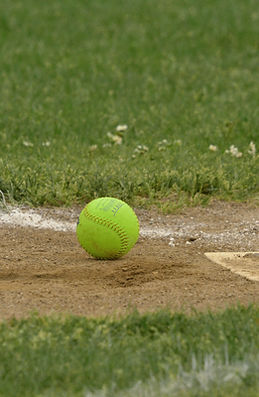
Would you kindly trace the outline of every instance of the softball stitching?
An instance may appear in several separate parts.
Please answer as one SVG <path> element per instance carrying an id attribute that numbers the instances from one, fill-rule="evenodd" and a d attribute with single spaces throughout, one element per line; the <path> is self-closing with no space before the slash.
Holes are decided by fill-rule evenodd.
<path id="1" fill-rule="evenodd" d="M 87 208 L 88 207 L 86 207 L 83 212 L 85 217 L 98 224 L 106 227 L 116 232 L 120 239 L 120 243 L 121 247 L 116 255 L 112 257 L 115 258 L 123 255 L 127 250 L 129 246 L 129 241 L 128 237 L 125 232 L 120 225 L 117 224 L 107 219 L 94 215 L 90 214 Z"/>

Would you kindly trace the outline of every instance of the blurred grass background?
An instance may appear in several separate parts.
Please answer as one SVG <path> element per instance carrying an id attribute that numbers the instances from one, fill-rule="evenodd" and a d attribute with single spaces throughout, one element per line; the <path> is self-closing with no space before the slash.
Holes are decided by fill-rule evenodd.
<path id="1" fill-rule="evenodd" d="M 258 150 L 259 108 L 258 82 L 259 76 L 259 14 L 256 0 L 180 1 L 163 0 L 158 3 L 153 0 L 111 0 L 107 2 L 99 0 L 48 0 L 36 3 L 31 0 L 1 0 L 0 8 L 0 188 L 9 202 L 19 202 L 35 205 L 70 205 L 85 202 L 100 196 L 115 196 L 139 206 L 157 205 L 169 211 L 181 206 L 205 203 L 212 197 L 235 200 L 258 199 L 259 173 Z M 128 125 L 120 144 L 116 140 L 118 125 Z M 236 147 L 241 158 L 226 152 L 232 144 Z M 115 142 L 107 135 L 108 131 L 115 136 Z M 251 152 L 251 141 L 258 152 Z M 209 150 L 210 145 L 216 146 L 217 151 Z"/>
<path id="2" fill-rule="evenodd" d="M 259 390 L 258 367 L 259 334 L 258 329 L 259 309 L 253 306 L 246 307 L 238 306 L 216 313 L 193 313 L 188 316 L 182 313 L 173 313 L 162 311 L 142 315 L 134 311 L 120 318 L 109 317 L 96 319 L 72 316 L 58 316 L 40 317 L 36 315 L 20 320 L 13 319 L 8 322 L 0 323 L 0 395 L 11 397 L 47 396 L 86 397 L 169 397 L 173 396 L 186 397 L 244 397 L 257 397 Z"/>

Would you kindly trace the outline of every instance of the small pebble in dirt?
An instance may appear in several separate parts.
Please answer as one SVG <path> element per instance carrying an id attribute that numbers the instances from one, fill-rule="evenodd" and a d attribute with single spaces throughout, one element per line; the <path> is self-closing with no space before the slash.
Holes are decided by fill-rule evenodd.
<path id="1" fill-rule="evenodd" d="M 173 237 L 171 237 L 169 241 L 169 246 L 174 247 L 175 245 L 175 241 Z"/>

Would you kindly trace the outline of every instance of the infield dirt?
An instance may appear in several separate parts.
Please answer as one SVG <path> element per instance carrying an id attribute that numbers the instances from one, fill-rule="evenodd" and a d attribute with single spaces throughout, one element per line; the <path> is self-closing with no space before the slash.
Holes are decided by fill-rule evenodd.
<path id="1" fill-rule="evenodd" d="M 0 319 L 25 316 L 36 310 L 39 314 L 64 313 L 92 316 L 123 313 L 135 307 L 141 312 L 155 310 L 162 307 L 167 307 L 173 310 L 184 310 L 189 311 L 193 308 L 200 310 L 216 310 L 237 303 L 246 304 L 259 302 L 259 283 L 240 276 L 212 262 L 204 256 L 204 252 L 231 251 L 258 251 L 259 219 L 259 208 L 253 205 L 219 202 L 214 201 L 208 208 L 189 208 L 176 215 L 161 215 L 154 211 L 136 210 L 141 225 L 151 232 L 142 234 L 134 248 L 126 255 L 120 259 L 112 261 L 94 260 L 82 249 L 77 240 L 75 232 L 8 225 L 0 222 Z M 76 208 L 64 211 L 44 208 L 37 211 L 41 214 L 59 220 L 71 220 L 76 222 L 80 209 Z M 167 236 L 151 233 L 161 228 L 169 231 Z"/>

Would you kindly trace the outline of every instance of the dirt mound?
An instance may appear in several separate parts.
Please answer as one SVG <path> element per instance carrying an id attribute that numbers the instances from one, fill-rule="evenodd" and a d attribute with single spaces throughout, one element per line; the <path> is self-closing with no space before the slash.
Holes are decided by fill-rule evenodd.
<path id="1" fill-rule="evenodd" d="M 125 312 L 130 307 L 136 307 L 141 311 L 154 310 L 161 307 L 169 307 L 174 310 L 183 309 L 189 310 L 193 307 L 197 309 L 217 309 L 239 302 L 245 304 L 259 301 L 259 283 L 242 277 L 221 266 L 214 263 L 204 256 L 204 252 L 229 251 L 258 251 L 259 209 L 245 205 L 216 202 L 209 207 L 189 209 L 177 215 L 160 216 L 155 212 L 137 211 L 142 231 L 139 241 L 131 251 L 119 260 L 111 261 L 102 261 L 91 258 L 80 246 L 73 231 L 57 231 L 45 228 L 23 227 L 2 222 L 0 216 L 0 237 L 1 241 L 0 262 L 0 318 L 21 317 L 35 310 L 42 314 L 54 312 L 72 313 L 91 316 Z M 75 222 L 80 210 L 76 209 L 65 211 L 50 209 L 40 209 L 39 214 L 47 219 L 66 222 L 70 221 Z M 164 232 L 151 234 L 155 230 Z"/>

